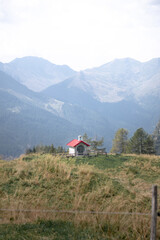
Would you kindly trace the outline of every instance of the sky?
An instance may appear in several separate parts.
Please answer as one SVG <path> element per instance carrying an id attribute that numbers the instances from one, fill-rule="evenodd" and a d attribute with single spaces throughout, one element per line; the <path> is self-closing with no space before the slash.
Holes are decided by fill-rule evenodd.
<path id="1" fill-rule="evenodd" d="M 65 64 L 76 70 L 82 70 L 88 68 L 96 67 L 118 58 L 130 57 L 143 62 L 160 56 L 160 0 L 0 0 L 0 62 L 9 62 L 16 58 L 20 58 L 26 56 L 37 56 L 48 60 L 55 64 Z"/>

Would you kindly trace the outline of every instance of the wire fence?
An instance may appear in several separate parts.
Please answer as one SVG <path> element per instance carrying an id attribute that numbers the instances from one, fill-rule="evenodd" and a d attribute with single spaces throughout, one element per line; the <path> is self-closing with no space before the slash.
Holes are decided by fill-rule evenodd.
<path id="1" fill-rule="evenodd" d="M 120 212 L 94 211 L 89 211 L 71 210 L 66 210 L 48 209 L 39 210 L 41 209 L 8 209 L 4 208 L 0 209 L 1 212 L 23 212 L 46 213 L 53 213 L 70 214 L 86 214 L 105 215 L 128 215 L 137 216 L 135 215 L 144 216 L 150 216 L 151 218 L 151 236 L 150 240 L 156 240 L 157 222 L 157 217 L 160 216 L 160 214 L 157 210 L 158 196 L 157 191 L 157 187 L 158 186 L 154 185 L 152 187 L 152 206 L 151 213 L 132 212 Z"/>
<path id="2" fill-rule="evenodd" d="M 151 216 L 151 211 L 150 213 L 132 212 L 118 212 L 100 211 L 93 211 L 73 210 L 69 210 L 51 209 L 12 209 L 2 208 L 1 210 L 0 208 L 0 212 L 27 212 L 44 213 L 58 213 L 75 214 L 89 214 L 106 215 L 132 215 L 147 216 Z M 152 189 L 151 187 L 146 189 L 145 188 L 144 192 L 150 192 L 151 194 Z M 139 193 L 139 191 L 135 192 L 138 193 Z M 149 197 L 152 199 L 152 196 Z"/>
<path id="3" fill-rule="evenodd" d="M 54 210 L 56 209 L 48 210 L 44 210 L 28 209 L 0 209 L 0 211 L 11 212 L 34 212 L 41 213 L 39 212 L 48 213 L 60 213 L 77 214 L 89 214 L 106 215 L 138 215 L 147 216 L 151 216 L 151 213 L 147 213 L 131 212 L 109 212 L 103 211 L 105 212 L 101 211 L 86 211 L 70 210 Z"/>

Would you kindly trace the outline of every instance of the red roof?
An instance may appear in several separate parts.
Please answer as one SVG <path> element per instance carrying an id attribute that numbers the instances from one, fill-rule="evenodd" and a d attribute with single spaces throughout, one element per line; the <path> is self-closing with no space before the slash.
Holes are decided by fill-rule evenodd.
<path id="1" fill-rule="evenodd" d="M 75 147 L 81 143 L 85 144 L 87 146 L 91 146 L 83 141 L 80 141 L 76 139 L 74 139 L 71 141 L 67 144 L 65 144 L 71 147 Z"/>

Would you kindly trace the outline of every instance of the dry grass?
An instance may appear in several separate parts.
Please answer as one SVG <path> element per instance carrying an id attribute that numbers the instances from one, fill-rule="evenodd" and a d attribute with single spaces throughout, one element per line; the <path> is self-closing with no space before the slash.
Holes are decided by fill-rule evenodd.
<path id="1" fill-rule="evenodd" d="M 0 208 L 13 209 L 56 209 L 115 212 L 138 212 L 149 213 L 151 209 L 151 188 L 152 184 L 156 184 L 160 185 L 160 158 L 156 156 L 142 156 L 130 155 L 131 158 L 118 167 L 101 170 L 87 164 L 76 165 L 73 159 L 68 163 L 62 157 L 49 155 L 38 155 L 35 154 L 27 156 L 23 155 L 18 159 L 10 162 L 0 161 Z M 47 219 L 68 221 L 72 221 L 75 225 L 79 225 L 83 226 L 90 225 L 96 230 L 97 227 L 105 234 L 113 239 L 149 239 L 150 229 L 150 216 L 115 215 L 81 214 L 76 214 L 32 212 L 16 212 L 0 212 L 0 223 L 11 223 L 9 222 L 20 223 L 33 222 L 39 219 Z M 124 235 L 124 238 L 119 237 Z M 158 235 L 160 230 L 158 228 Z"/>

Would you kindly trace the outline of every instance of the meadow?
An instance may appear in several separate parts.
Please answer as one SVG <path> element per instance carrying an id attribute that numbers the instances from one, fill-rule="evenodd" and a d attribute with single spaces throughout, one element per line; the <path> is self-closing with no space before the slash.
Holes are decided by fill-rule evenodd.
<path id="1" fill-rule="evenodd" d="M 151 199 L 152 195 L 151 190 L 153 184 L 160 186 L 160 157 L 147 155 L 104 155 L 88 157 L 72 158 L 68 158 L 64 155 L 53 156 L 52 154 L 31 154 L 29 155 L 23 155 L 18 159 L 8 162 L 0 160 L 0 209 L 11 209 L 14 211 L 0 211 L 0 239 L 9 240 L 33 239 L 58 240 L 64 239 L 69 240 L 90 239 L 113 240 L 111 239 L 136 240 L 146 240 L 150 239 L 150 215 L 138 215 L 133 213 L 140 213 L 151 214 Z M 98 214 L 98 212 L 124 212 L 130 214 Z M 157 229 L 157 239 L 160 239 L 160 233 L 159 220 L 158 218 Z M 61 210 L 61 212 L 44 212 L 39 210 Z M 25 212 L 19 210 L 23 209 L 30 210 Z M 74 212 L 63 212 L 65 210 Z M 31 210 L 37 210 L 32 212 Z"/>

